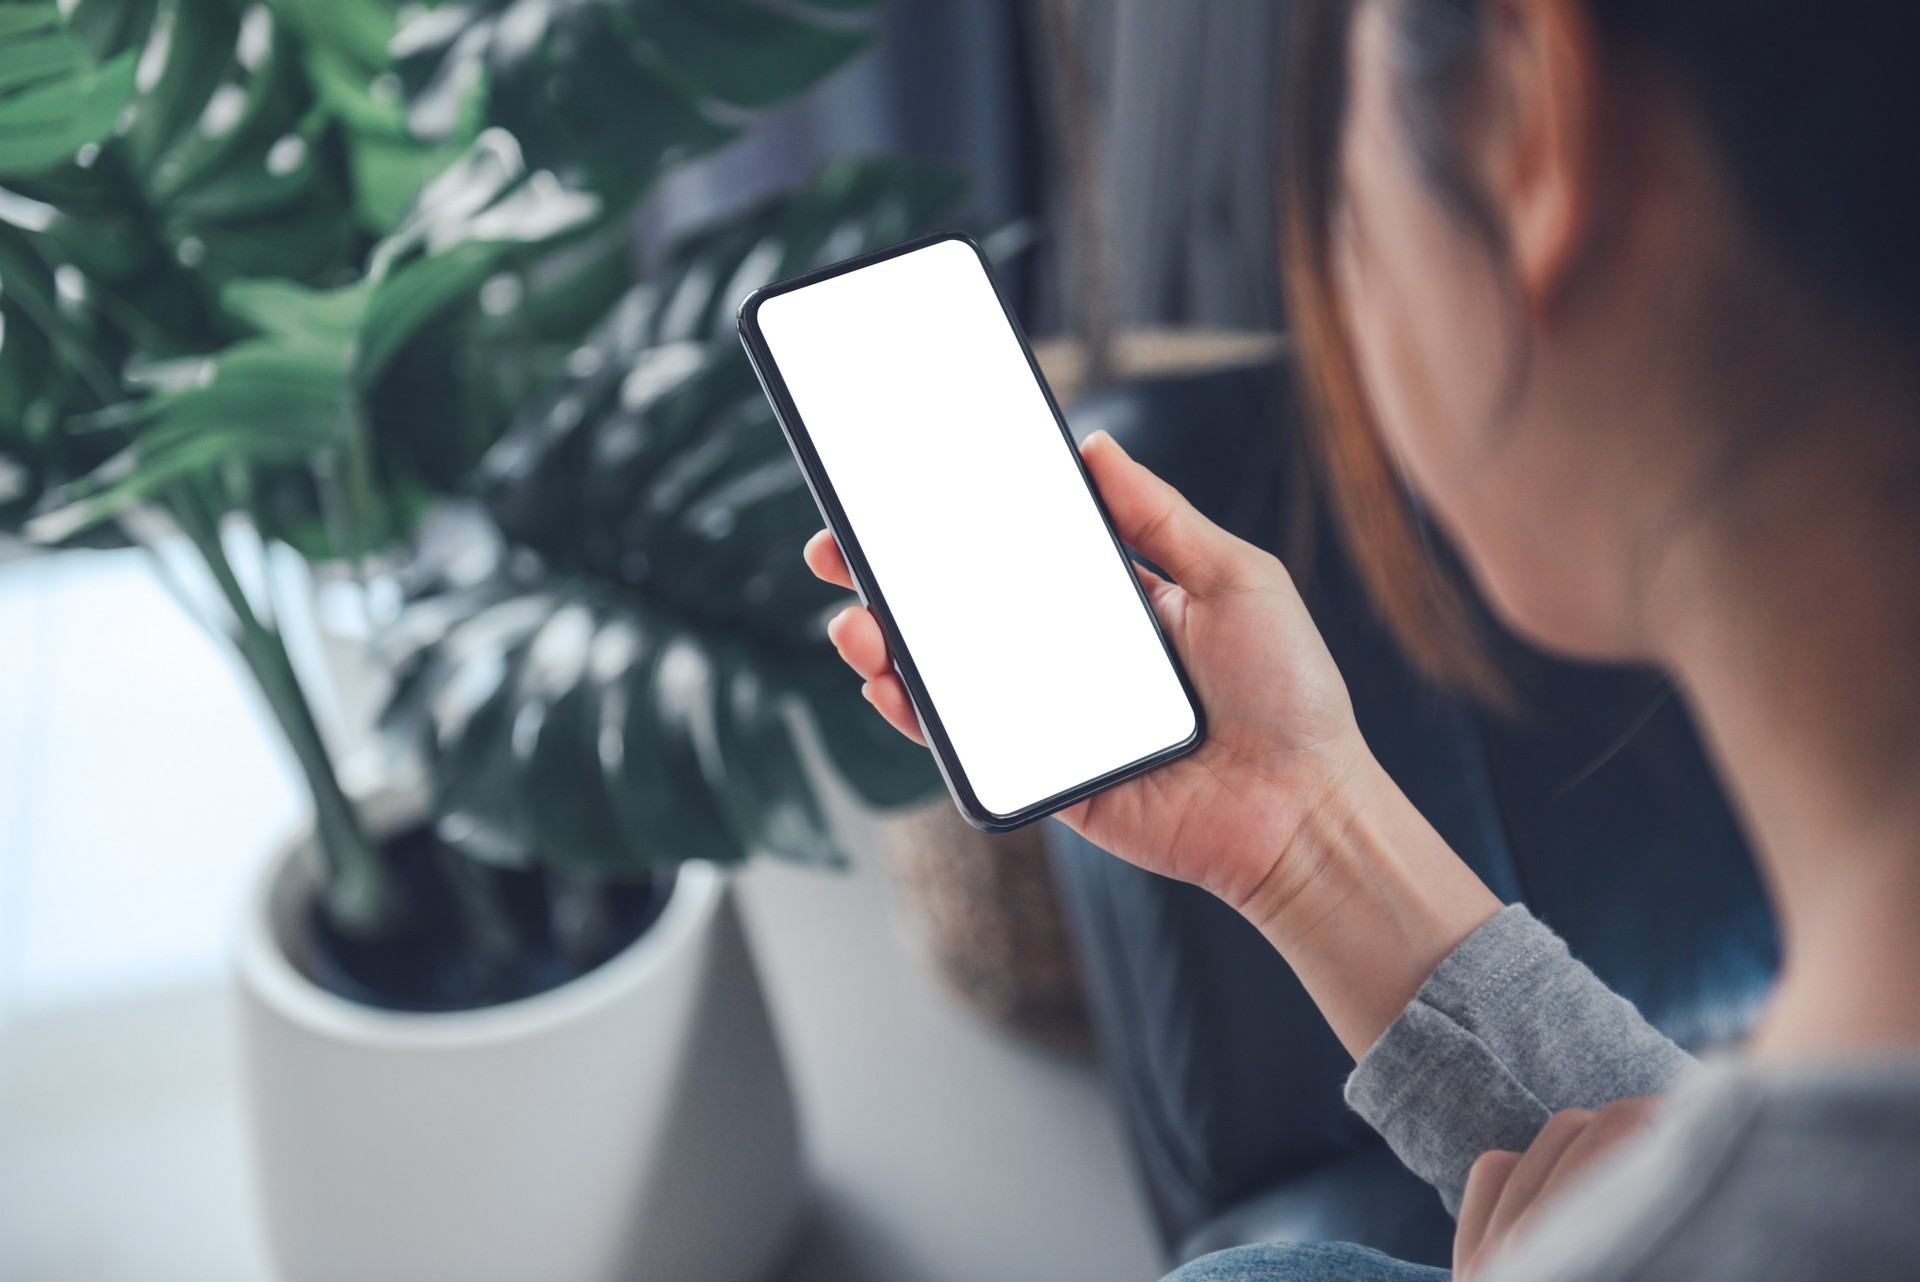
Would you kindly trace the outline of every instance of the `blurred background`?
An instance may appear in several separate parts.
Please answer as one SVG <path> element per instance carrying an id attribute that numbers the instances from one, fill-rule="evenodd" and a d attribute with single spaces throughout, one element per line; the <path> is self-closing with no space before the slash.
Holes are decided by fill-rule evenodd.
<path id="1" fill-rule="evenodd" d="M 734 307 L 753 286 L 943 226 L 971 229 L 992 254 L 1077 434 L 1107 427 L 1231 529 L 1288 556 L 1349 679 L 1368 739 L 1404 787 L 1503 897 L 1526 900 L 1667 1031 L 1696 1046 L 1737 1034 L 1773 970 L 1776 946 L 1744 845 L 1683 715 L 1654 675 L 1560 665 L 1508 647 L 1527 715 L 1496 719 L 1423 680 L 1378 627 L 1303 461 L 1276 274 L 1277 105 L 1290 4 L 1252 0 L 514 0 L 7 0 L 0 4 L 0 1277 L 16 1280 L 357 1278 L 1127 1280 L 1242 1240 L 1333 1237 L 1444 1260 L 1446 1214 L 1339 1102 L 1346 1061 L 1284 966 L 1226 909 L 1087 849 L 1052 824 L 990 841 L 958 821 L 927 761 L 880 726 L 820 634 L 836 601 L 798 563 L 818 519 L 733 334 Z"/>

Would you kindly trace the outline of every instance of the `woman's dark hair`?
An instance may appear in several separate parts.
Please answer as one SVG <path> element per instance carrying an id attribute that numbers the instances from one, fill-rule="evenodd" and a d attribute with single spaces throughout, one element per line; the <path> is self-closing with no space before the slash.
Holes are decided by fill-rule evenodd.
<path id="1" fill-rule="evenodd" d="M 1920 0 L 1584 0 L 1616 66 L 1630 58 L 1675 83 L 1716 146 L 1758 240 L 1811 296 L 1920 351 Z M 1333 286 L 1331 232 L 1339 201 L 1339 147 L 1347 106 L 1347 59 L 1354 13 L 1365 3 L 1386 4 L 1394 35 L 1397 101 L 1408 151 L 1438 198 L 1504 262 L 1497 228 L 1453 148 L 1478 73 L 1487 0 L 1299 0 L 1282 126 L 1286 295 L 1315 424 L 1309 440 L 1349 546 L 1379 610 L 1423 670 L 1451 684 L 1503 702 L 1506 687 L 1481 640 L 1480 614 L 1458 578 L 1435 561 L 1370 416 Z"/>

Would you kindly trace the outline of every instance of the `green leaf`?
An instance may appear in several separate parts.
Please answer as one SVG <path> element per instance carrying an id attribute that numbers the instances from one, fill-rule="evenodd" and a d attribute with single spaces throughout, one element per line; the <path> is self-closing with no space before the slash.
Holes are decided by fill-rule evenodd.
<path id="1" fill-rule="evenodd" d="M 556 38 L 567 46 L 564 71 L 556 72 L 549 60 L 504 56 L 489 67 L 490 116 L 522 142 L 531 167 L 553 170 L 567 183 L 601 192 L 612 205 L 624 205 L 652 188 L 665 171 L 716 150 L 740 136 L 741 128 L 717 118 L 682 85 L 651 60 L 644 49 L 622 40 L 598 7 L 584 7 L 571 25 L 580 28 Z"/>
<path id="2" fill-rule="evenodd" d="M 104 60 L 134 46 L 145 38 L 153 22 L 159 0 L 76 0 L 66 14 L 68 27 L 89 48 L 96 60 Z M 56 4 L 27 6 L 57 8 Z"/>
<path id="3" fill-rule="evenodd" d="M 385 234 L 396 223 L 432 177 L 446 167 L 470 143 L 477 129 L 467 112 L 447 142 L 435 144 L 414 137 L 408 128 L 406 107 L 388 70 L 387 48 L 398 28 L 393 7 L 378 0 L 274 0 L 275 13 L 302 37 L 304 68 L 320 103 L 342 125 L 350 163 L 355 212 L 361 227 L 376 237 Z"/>
<path id="4" fill-rule="evenodd" d="M 487 122 L 506 129 L 522 144 L 531 168 L 552 170 L 568 183 L 588 186 L 617 208 L 649 189 L 664 171 L 737 138 L 741 113 L 794 99 L 870 46 L 874 33 L 806 5 L 745 0 L 485 0 L 427 10 L 402 29 L 392 47 L 410 99 L 413 127 L 426 138 L 446 138 L 477 93 Z"/>
<path id="5" fill-rule="evenodd" d="M 263 62 L 249 74 L 235 76 L 227 85 L 240 95 L 238 107 L 218 130 L 198 127 L 173 139 L 151 180 L 158 200 L 166 202 L 236 175 L 249 175 L 265 170 L 272 148 L 283 138 L 298 131 L 314 105 L 314 94 L 305 79 L 301 47 L 294 36 L 282 27 L 274 27 Z"/>
<path id="6" fill-rule="evenodd" d="M 368 386 L 380 377 L 394 357 L 421 327 L 458 301 L 465 299 L 492 272 L 499 255 L 499 246 L 487 243 L 469 243 L 413 262 L 378 283 L 368 306 L 355 378 L 360 387 Z"/>
<path id="7" fill-rule="evenodd" d="M 470 298 L 513 247 L 560 238 L 593 221 L 600 207 L 589 195 L 559 187 L 548 174 L 527 174 L 514 139 L 496 130 L 483 135 L 452 165 L 428 185 L 405 218 L 371 256 L 370 270 L 376 281 L 366 316 L 356 377 L 363 388 L 372 386 L 411 338 L 430 321 Z"/>
<path id="8" fill-rule="evenodd" d="M 874 41 L 872 31 L 825 25 L 801 16 L 804 10 L 780 10 L 747 0 L 655 0 L 639 7 L 634 24 L 659 51 L 663 59 L 705 95 L 742 107 L 763 108 L 794 99 L 862 52 Z"/>
<path id="9" fill-rule="evenodd" d="M 335 353 L 352 344 L 367 312 L 370 286 L 364 282 L 328 291 L 316 291 L 287 280 L 267 278 L 234 281 L 221 290 L 221 303 L 228 311 L 258 331 L 296 345 L 311 345 Z"/>
<path id="10" fill-rule="evenodd" d="M 210 99 L 231 71 L 240 24 L 239 6 L 220 0 L 174 0 L 167 11 L 165 54 L 157 79 L 139 97 L 137 110 L 123 141 L 134 170 L 146 175 L 166 149 L 176 145 L 202 115 Z"/>
<path id="11" fill-rule="evenodd" d="M 269 0 L 272 11 L 279 19 L 300 32 L 309 43 L 347 56 L 369 72 L 376 73 L 387 68 L 388 46 L 398 29 L 393 6 L 377 0 Z"/>
<path id="12" fill-rule="evenodd" d="M 9 188 L 50 208 L 52 214 L 31 232 L 44 251 L 67 268 L 80 289 L 75 307 L 94 313 L 102 340 L 135 347 L 146 360 L 207 353 L 239 335 L 216 304 L 219 285 L 237 276 L 279 276 L 336 282 L 351 248 L 347 163 L 335 130 L 303 83 L 297 43 L 277 27 L 266 40 L 265 57 L 240 63 L 239 5 L 213 0 L 171 0 L 154 20 L 154 7 L 135 0 L 83 0 L 73 12 L 73 34 L 96 47 L 124 46 L 122 58 L 140 58 L 150 71 L 146 88 L 133 96 L 129 127 L 104 141 L 97 154 L 78 155 L 39 174 L 9 180 Z"/>
<path id="13" fill-rule="evenodd" d="M 11 39 L 56 28 L 62 24 L 57 3 L 42 3 L 19 3 L 0 6 L 0 38 Z"/>
<path id="14" fill-rule="evenodd" d="M 806 771 L 791 719 L 791 692 L 776 680 L 774 665 L 755 661 L 738 642 L 723 641 L 711 647 L 716 664 L 714 724 L 719 752 L 708 781 L 749 851 L 772 854 L 796 863 L 836 866 L 844 863 Z"/>
<path id="15" fill-rule="evenodd" d="M 13 92 L 23 87 L 49 79 L 71 77 L 91 70 L 93 63 L 77 40 L 58 28 L 56 14 L 55 25 L 34 35 L 7 37 L 7 43 L 0 45 L 0 94 Z"/>
<path id="16" fill-rule="evenodd" d="M 601 772 L 625 832 L 632 834 L 638 849 L 657 848 L 662 863 L 682 856 L 734 863 L 749 854 L 708 783 L 706 765 L 715 760 L 716 746 L 712 723 L 715 685 L 710 658 L 696 641 L 644 623 L 630 606 L 623 632 L 614 633 L 608 661 L 593 675 L 599 703 L 601 732 L 609 750 L 601 754 Z M 639 643 L 630 659 L 621 664 L 617 647 L 630 637 Z"/>
<path id="17" fill-rule="evenodd" d="M 32 241 L 14 227 L 0 222 L 0 531 L 17 532 L 48 492 L 95 468 L 112 452 L 115 442 L 63 433 L 60 425 L 70 416 L 91 411 L 118 395 L 117 343 L 94 330 L 95 317 L 83 310 L 59 304 L 53 268 L 37 251 Z"/>
<path id="18" fill-rule="evenodd" d="M 45 81 L 0 98 L 0 179 L 39 174 L 65 161 L 84 145 L 101 140 L 108 134 L 133 94 L 136 56 L 129 50 L 103 65 Z"/>
<path id="19" fill-rule="evenodd" d="M 707 791 L 697 758 L 713 751 L 713 695 L 701 651 L 674 639 L 626 604 L 586 583 L 521 589 L 504 582 L 432 598 L 412 609 L 402 630 L 412 647 L 402 652 L 399 681 L 385 721 L 397 733 L 426 736 L 447 837 L 475 857 L 514 868 L 540 862 L 606 877 L 635 877 L 692 857 L 735 862 L 747 852 Z"/>
<path id="20" fill-rule="evenodd" d="M 454 154 L 450 149 L 426 146 L 409 139 L 397 139 L 361 132 L 350 135 L 349 141 L 356 216 L 363 228 L 379 235 L 395 224 L 435 174 L 444 169 Z"/>
<path id="21" fill-rule="evenodd" d="M 518 869 L 539 864 L 602 878 L 636 878 L 692 858 L 734 863 L 757 851 L 803 862 L 835 864 L 840 856 L 801 764 L 780 667 L 756 661 L 739 647 L 682 633 L 644 607 L 593 584 L 556 581 L 516 592 L 504 587 L 434 599 L 415 610 L 418 644 L 405 659 L 387 724 L 395 732 L 425 736 L 448 837 L 477 858 Z"/>
<path id="22" fill-rule="evenodd" d="M 269 335 L 234 345 L 197 366 L 197 374 L 182 385 L 115 408 L 109 420 L 114 427 L 133 430 L 133 442 L 91 472 L 54 495 L 52 507 L 26 524 L 27 536 L 41 542 L 58 543 L 113 518 L 182 481 L 211 475 L 238 465 L 256 466 L 300 463 L 338 446 L 350 417 L 347 371 L 352 334 L 338 323 L 349 299 L 294 289 L 240 291 L 231 302 L 242 313 L 273 303 L 276 312 Z"/>

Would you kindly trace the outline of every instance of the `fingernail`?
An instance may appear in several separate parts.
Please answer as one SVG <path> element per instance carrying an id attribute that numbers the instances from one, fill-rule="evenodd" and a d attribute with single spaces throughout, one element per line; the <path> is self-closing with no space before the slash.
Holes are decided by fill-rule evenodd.
<path id="1" fill-rule="evenodd" d="M 862 697 L 877 708 L 877 703 L 871 682 L 866 682 L 862 684 L 861 691 Z"/>
<path id="2" fill-rule="evenodd" d="M 1104 429 L 1097 429 L 1086 437 L 1081 447 L 1083 451 L 1095 449 L 1111 449 L 1127 458 L 1125 450 L 1111 434 Z"/>

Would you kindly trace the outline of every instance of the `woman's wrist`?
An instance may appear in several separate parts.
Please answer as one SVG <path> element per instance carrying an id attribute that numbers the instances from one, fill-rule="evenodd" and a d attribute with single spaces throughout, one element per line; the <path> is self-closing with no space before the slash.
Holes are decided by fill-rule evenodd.
<path id="1" fill-rule="evenodd" d="M 1415 996 L 1424 981 L 1457 946 L 1502 908 L 1500 901 L 1442 839 L 1364 747 L 1357 748 L 1286 843 L 1272 877 L 1240 908 L 1291 965 L 1347 1049 L 1358 1060 Z"/>

